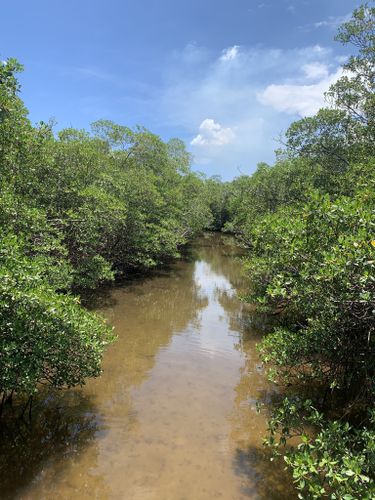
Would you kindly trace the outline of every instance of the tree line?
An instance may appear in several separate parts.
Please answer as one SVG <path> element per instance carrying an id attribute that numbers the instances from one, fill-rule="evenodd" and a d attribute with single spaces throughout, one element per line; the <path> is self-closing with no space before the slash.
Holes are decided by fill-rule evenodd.
<path id="1" fill-rule="evenodd" d="M 52 123 L 31 124 L 27 110 L 19 95 L 20 87 L 16 74 L 23 68 L 14 58 L 0 64 L 0 388 L 0 413 L 10 404 L 14 396 L 26 396 L 30 412 L 32 399 L 41 383 L 60 388 L 82 385 L 86 377 L 99 376 L 103 349 L 114 340 L 114 335 L 103 319 L 82 307 L 79 296 L 82 291 L 90 290 L 135 271 L 142 272 L 166 263 L 179 255 L 179 249 L 200 229 L 212 226 L 213 218 L 210 208 L 210 183 L 190 169 L 191 158 L 182 141 L 175 138 L 166 143 L 143 127 L 130 128 L 105 120 L 94 122 L 90 131 L 68 128 L 54 134 Z"/>
<path id="2" fill-rule="evenodd" d="M 375 240 L 375 9 L 364 5 L 354 11 L 350 20 L 340 27 L 336 38 L 340 43 L 353 45 L 354 53 L 343 66 L 343 75 L 326 93 L 327 106 L 315 115 L 296 121 L 288 129 L 274 165 L 260 164 L 253 176 L 242 176 L 222 186 L 226 201 L 224 205 L 226 222 L 223 229 L 234 232 L 249 250 L 244 265 L 251 284 L 245 300 L 257 303 L 258 311 L 269 312 L 275 320 L 275 325 L 259 346 L 261 357 L 268 366 L 270 378 L 283 387 L 284 396 L 276 406 L 269 422 L 269 435 L 265 443 L 283 457 L 292 474 L 300 498 L 369 499 L 375 496 Z M 293 445 L 297 435 L 299 445 Z"/>

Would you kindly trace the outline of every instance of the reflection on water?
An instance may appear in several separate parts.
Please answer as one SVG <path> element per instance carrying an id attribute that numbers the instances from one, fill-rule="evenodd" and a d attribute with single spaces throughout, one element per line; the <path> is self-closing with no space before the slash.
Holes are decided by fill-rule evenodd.
<path id="1" fill-rule="evenodd" d="M 228 238 L 218 235 L 207 235 L 191 247 L 191 258 L 177 263 L 167 272 L 113 289 L 107 296 L 98 297 L 99 309 L 114 326 L 119 338 L 105 356 L 103 377 L 89 382 L 84 388 L 41 399 L 31 427 L 17 429 L 4 427 L 1 434 L 0 483 L 1 498 L 48 499 L 52 498 L 73 499 L 95 498 L 148 500 L 203 499 L 293 498 L 279 469 L 270 463 L 261 446 L 266 425 L 264 415 L 256 413 L 255 402 L 272 398 L 273 390 L 265 382 L 262 368 L 256 353 L 257 332 L 251 330 L 247 306 L 238 300 L 235 292 L 243 286 L 238 257 L 239 251 Z"/>

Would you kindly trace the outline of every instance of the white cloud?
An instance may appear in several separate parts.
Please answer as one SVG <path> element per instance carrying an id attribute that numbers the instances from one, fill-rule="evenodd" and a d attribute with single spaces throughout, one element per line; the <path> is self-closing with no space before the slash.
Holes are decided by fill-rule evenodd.
<path id="1" fill-rule="evenodd" d="M 297 114 L 301 116 L 310 116 L 316 113 L 322 107 L 327 105 L 324 99 L 324 94 L 335 81 L 342 76 L 341 68 L 331 74 L 327 74 L 316 83 L 308 85 L 304 84 L 272 84 L 266 87 L 264 91 L 258 93 L 258 99 L 262 104 L 273 107 L 276 111 L 292 114 Z"/>
<path id="2" fill-rule="evenodd" d="M 317 44 L 312 47 L 312 51 L 318 54 L 322 53 L 323 52 L 327 51 L 328 50 L 323 47 L 322 47 L 318 44 Z"/>
<path id="3" fill-rule="evenodd" d="M 239 49 L 239 45 L 235 45 L 233 46 L 223 50 L 220 59 L 222 61 L 229 61 L 234 59 L 237 57 Z"/>
<path id="4" fill-rule="evenodd" d="M 153 112 L 156 127 L 163 127 L 167 134 L 178 133 L 189 145 L 194 157 L 195 168 L 202 169 L 209 174 L 220 173 L 224 179 L 242 172 L 249 173 L 255 169 L 257 162 L 264 161 L 272 163 L 274 159 L 274 150 L 280 146 L 275 140 L 299 115 L 311 114 L 324 104 L 323 94 L 333 79 L 338 63 L 331 49 L 317 45 L 285 50 L 278 48 L 248 47 L 241 45 L 240 49 L 234 45 L 218 53 L 194 44 L 174 53 L 166 68 L 165 79 L 158 103 L 157 113 Z M 231 52 L 234 57 L 223 62 L 223 57 Z M 227 53 L 234 46 L 234 51 Z M 202 124 L 198 131 L 197 124 Z"/>
<path id="5" fill-rule="evenodd" d="M 346 15 L 336 16 L 330 16 L 325 19 L 312 23 L 301 26 L 298 29 L 309 32 L 315 29 L 319 29 L 324 28 L 335 31 L 342 24 L 349 21 L 351 18 L 352 14 L 350 13 Z"/>
<path id="6" fill-rule="evenodd" d="M 200 132 L 191 142 L 191 145 L 196 146 L 221 146 L 230 143 L 234 139 L 235 135 L 231 128 L 224 128 L 221 124 L 216 122 L 212 118 L 207 118 L 203 120 L 199 128 Z"/>
<path id="7" fill-rule="evenodd" d="M 302 66 L 302 69 L 307 79 L 312 80 L 319 80 L 327 77 L 329 73 L 328 66 L 325 64 L 318 62 L 311 62 L 313 63 L 309 63 Z"/>
<path id="8" fill-rule="evenodd" d="M 327 19 L 317 22 L 314 23 L 314 27 L 317 28 L 326 27 L 330 28 L 335 29 L 340 25 L 345 22 L 349 21 L 351 17 L 351 13 L 343 16 L 329 16 Z"/>
<path id="9" fill-rule="evenodd" d="M 335 58 L 335 62 L 336 61 L 340 64 L 345 64 L 348 60 L 348 56 L 338 56 Z"/>
<path id="10" fill-rule="evenodd" d="M 93 79 L 107 81 L 113 83 L 119 83 L 119 79 L 117 75 L 102 70 L 94 67 L 87 67 L 83 66 L 79 67 L 61 68 L 64 73 L 70 73 L 76 77 Z"/>

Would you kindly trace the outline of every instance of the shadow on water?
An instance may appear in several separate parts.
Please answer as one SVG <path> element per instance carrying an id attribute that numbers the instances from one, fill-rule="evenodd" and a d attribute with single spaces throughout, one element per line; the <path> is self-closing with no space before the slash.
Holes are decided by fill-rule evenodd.
<path id="1" fill-rule="evenodd" d="M 25 420 L 7 415 L 2 419 L 0 429 L 0 483 L 1 499 L 11 499 L 21 497 L 24 490 L 28 489 L 32 483 L 40 480 L 43 476 L 45 466 L 50 467 L 51 463 L 56 460 L 60 461 L 77 456 L 96 439 L 99 431 L 99 421 L 96 409 L 90 398 L 76 392 L 71 392 L 67 398 L 61 393 L 56 395 L 51 392 L 43 398 L 40 398 L 35 408 L 30 422 Z"/>
<path id="2" fill-rule="evenodd" d="M 271 455 L 265 450 L 261 450 L 256 447 L 249 447 L 245 449 L 236 448 L 233 466 L 236 474 L 243 477 L 242 492 L 250 498 L 260 498 L 264 500 L 275 500 L 296 499 L 297 495 L 291 484 L 290 476 L 281 460 L 270 463 Z"/>
<path id="3" fill-rule="evenodd" d="M 184 272 L 178 266 L 179 263 L 194 263 L 196 259 L 195 248 L 191 245 L 186 245 L 180 251 L 180 259 L 175 262 L 164 263 L 163 266 L 143 271 L 136 271 L 130 272 L 119 279 L 113 284 L 102 285 L 99 289 L 83 292 L 81 296 L 81 300 L 84 306 L 90 310 L 98 310 L 117 306 L 118 301 L 112 291 L 125 288 L 130 292 L 137 293 L 141 286 L 147 286 L 147 283 L 157 279 L 161 279 L 175 277 L 183 278 Z"/>

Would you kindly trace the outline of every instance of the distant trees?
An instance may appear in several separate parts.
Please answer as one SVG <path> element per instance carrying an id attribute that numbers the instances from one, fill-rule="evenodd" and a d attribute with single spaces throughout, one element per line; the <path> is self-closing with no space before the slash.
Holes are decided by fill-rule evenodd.
<path id="1" fill-rule="evenodd" d="M 330 88 L 327 97 L 332 107 L 320 110 L 315 116 L 302 119 L 292 124 L 286 134 L 285 148 L 273 167 L 261 163 L 252 177 L 243 176 L 233 181 L 229 187 L 227 228 L 236 232 L 250 250 L 245 265 L 251 281 L 248 300 L 257 303 L 259 309 L 273 313 L 276 325 L 259 346 L 262 359 L 268 364 L 271 379 L 287 388 L 288 397 L 277 405 L 270 420 L 267 444 L 283 457 L 291 470 L 300 498 L 375 498 L 375 441 L 374 412 L 375 380 L 375 210 L 374 100 L 375 82 L 375 9 L 365 5 L 354 11 L 352 18 L 340 28 L 337 39 L 343 43 L 352 43 L 358 50 L 344 66 L 344 75 Z M 290 446 L 289 440 L 293 436 L 300 436 L 299 446 Z"/>

